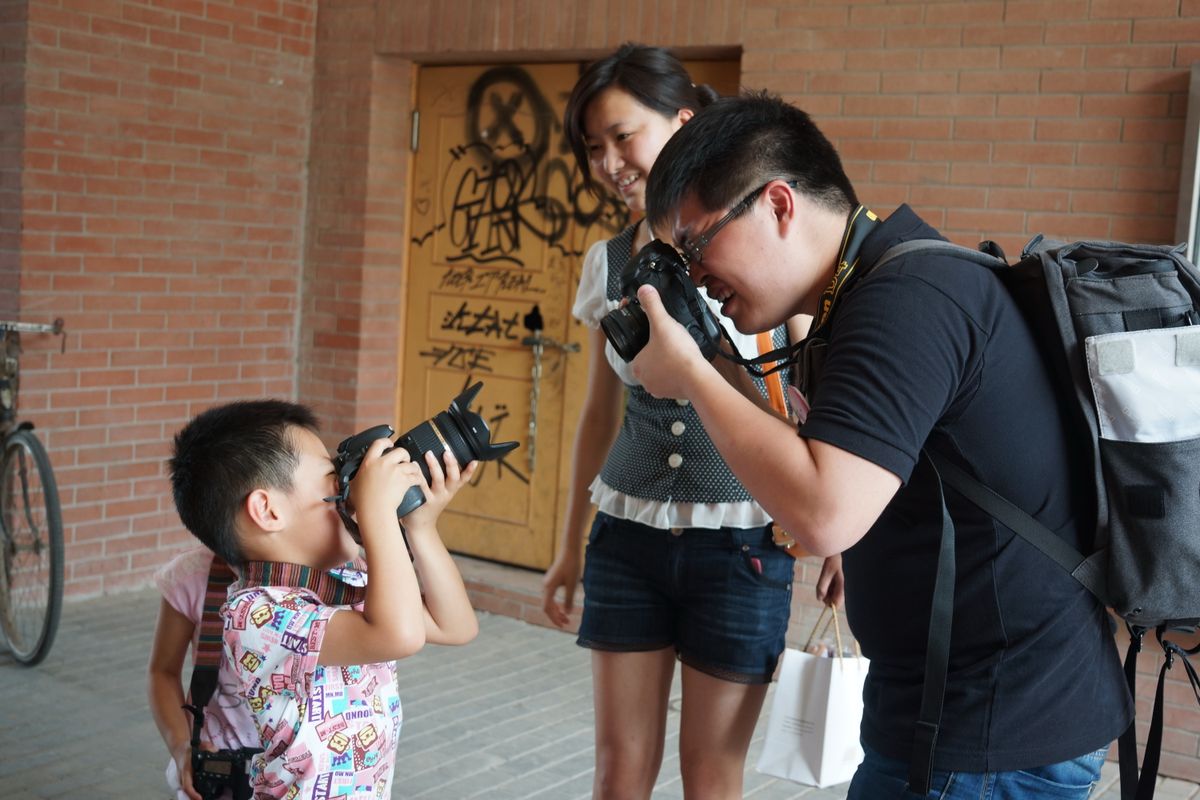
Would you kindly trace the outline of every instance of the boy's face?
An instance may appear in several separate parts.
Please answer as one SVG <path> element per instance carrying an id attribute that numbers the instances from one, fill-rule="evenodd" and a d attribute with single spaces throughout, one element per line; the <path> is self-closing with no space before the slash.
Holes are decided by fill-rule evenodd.
<path id="1" fill-rule="evenodd" d="M 300 459 L 294 475 L 292 490 L 284 496 L 282 502 L 288 516 L 288 530 L 294 533 L 288 544 L 297 552 L 291 560 L 303 557 L 298 563 L 328 568 L 335 567 L 357 557 L 359 548 L 345 528 L 333 504 L 323 499 L 336 493 L 335 471 L 326 446 L 316 434 L 306 428 L 294 427 L 291 432 Z"/>

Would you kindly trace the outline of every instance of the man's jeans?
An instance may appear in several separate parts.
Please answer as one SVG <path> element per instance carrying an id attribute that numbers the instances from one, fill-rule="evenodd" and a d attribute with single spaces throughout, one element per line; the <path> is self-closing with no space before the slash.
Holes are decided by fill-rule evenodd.
<path id="1" fill-rule="evenodd" d="M 1065 762 L 1019 771 L 980 773 L 934 771 L 931 781 L 931 790 L 927 797 L 945 800 L 1086 800 L 1098 780 L 1108 749 L 1107 747 Z M 886 758 L 865 747 L 866 754 L 851 783 L 847 800 L 911 800 L 921 797 L 907 789 L 909 766 L 907 762 Z"/>

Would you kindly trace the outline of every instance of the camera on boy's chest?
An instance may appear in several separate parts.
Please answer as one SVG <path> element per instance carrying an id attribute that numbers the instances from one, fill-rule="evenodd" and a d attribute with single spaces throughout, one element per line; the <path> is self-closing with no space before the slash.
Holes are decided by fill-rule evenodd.
<path id="1" fill-rule="evenodd" d="M 192 750 L 193 787 L 206 800 L 213 800 L 220 797 L 226 789 L 230 789 L 233 800 L 248 800 L 252 797 L 246 767 L 249 757 L 262 751 L 257 748 L 240 748 L 215 751 Z"/>
<path id="2" fill-rule="evenodd" d="M 666 312 L 687 329 L 705 357 L 710 360 L 716 355 L 721 335 L 719 323 L 688 275 L 687 266 L 677 251 L 665 242 L 654 240 L 641 249 L 626 265 L 621 275 L 621 295 L 629 301 L 601 319 L 601 328 L 619 356 L 627 362 L 632 360 L 649 341 L 649 322 L 637 299 L 637 290 L 642 284 L 656 288 Z"/>

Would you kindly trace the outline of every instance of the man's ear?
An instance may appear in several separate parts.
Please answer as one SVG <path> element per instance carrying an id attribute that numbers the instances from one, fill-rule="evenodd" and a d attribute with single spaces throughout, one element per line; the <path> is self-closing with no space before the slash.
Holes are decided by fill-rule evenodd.
<path id="1" fill-rule="evenodd" d="M 272 533 L 281 530 L 284 526 L 284 520 L 276 496 L 269 490 L 260 488 L 252 491 L 247 498 L 244 505 L 244 509 L 251 523 L 265 532 Z"/>
<path id="2" fill-rule="evenodd" d="M 795 194 L 789 185 L 784 180 L 776 180 L 770 183 L 765 191 L 766 199 L 772 214 L 782 234 L 786 234 L 789 227 L 797 221 L 797 203 Z"/>

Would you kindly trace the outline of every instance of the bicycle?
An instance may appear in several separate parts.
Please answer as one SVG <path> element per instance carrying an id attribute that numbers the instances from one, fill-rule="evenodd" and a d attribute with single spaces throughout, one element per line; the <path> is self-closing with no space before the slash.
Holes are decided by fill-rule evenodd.
<path id="1" fill-rule="evenodd" d="M 21 333 L 63 334 L 63 319 L 56 319 L 51 325 L 0 320 L 0 472 L 0 628 L 16 661 L 33 666 L 46 658 L 57 631 L 62 605 L 64 549 L 60 502 L 55 478 L 47 452 L 33 432 L 33 423 L 17 420 Z"/>

